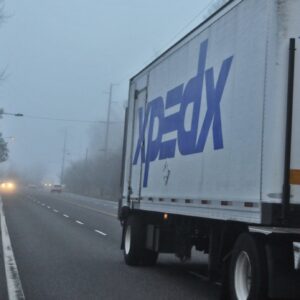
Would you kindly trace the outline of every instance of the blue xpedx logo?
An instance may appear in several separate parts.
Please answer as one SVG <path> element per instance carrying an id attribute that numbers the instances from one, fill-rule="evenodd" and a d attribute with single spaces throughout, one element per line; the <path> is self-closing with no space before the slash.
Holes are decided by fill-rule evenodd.
<path id="1" fill-rule="evenodd" d="M 146 109 L 139 108 L 139 136 L 134 155 L 133 164 L 136 165 L 141 155 L 141 162 L 145 165 L 143 183 L 143 187 L 147 187 L 150 163 L 157 159 L 161 160 L 169 158 L 174 158 L 177 144 L 180 155 L 189 155 L 203 152 L 207 139 L 210 128 L 212 128 L 213 144 L 215 150 L 224 149 L 223 140 L 220 105 L 223 93 L 230 70 L 233 58 L 233 55 L 223 61 L 217 81 L 215 84 L 214 68 L 210 68 L 206 69 L 206 60 L 207 56 L 208 40 L 205 40 L 200 46 L 197 74 L 185 84 L 183 83 L 172 89 L 167 92 L 165 104 L 163 97 L 156 98 L 148 103 Z M 202 97 L 202 92 L 204 88 L 204 81 L 206 90 L 206 100 L 207 108 L 201 128 L 199 133 L 199 120 Z M 185 129 L 185 118 L 187 109 L 190 104 L 194 105 L 189 129 Z M 165 110 L 179 104 L 180 106 L 179 111 L 165 117 Z M 177 137 L 163 142 L 164 135 L 172 132 L 177 132 Z M 158 133 L 154 132 L 154 124 L 156 121 L 158 125 Z"/>

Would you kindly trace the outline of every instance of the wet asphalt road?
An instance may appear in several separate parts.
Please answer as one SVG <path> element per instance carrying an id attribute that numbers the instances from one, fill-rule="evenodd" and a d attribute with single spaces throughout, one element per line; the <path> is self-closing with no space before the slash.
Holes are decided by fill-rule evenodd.
<path id="1" fill-rule="evenodd" d="M 203 276 L 207 267 L 207 258 L 200 253 L 195 253 L 192 261 L 182 264 L 172 255 L 161 255 L 155 267 L 130 267 L 125 265 L 120 247 L 121 226 L 116 218 L 117 204 L 113 202 L 82 197 L 66 193 L 52 195 L 46 191 L 25 190 L 13 195 L 3 195 L 2 200 L 7 225 L 21 282 L 26 299 L 144 299 L 203 299 L 214 300 L 219 299 L 220 287 L 213 283 L 208 282 Z M 0 299 L 8 299 L 3 259 L 0 259 Z M 3 256 L 2 246 L 0 248 L 0 256 Z"/>

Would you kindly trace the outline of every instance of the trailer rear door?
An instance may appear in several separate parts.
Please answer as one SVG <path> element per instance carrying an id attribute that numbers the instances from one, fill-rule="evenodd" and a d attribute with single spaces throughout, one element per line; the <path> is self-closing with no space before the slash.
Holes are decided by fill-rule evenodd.
<path id="1" fill-rule="evenodd" d="M 144 123 L 144 119 L 146 114 L 145 109 L 146 111 L 147 93 L 147 86 L 139 90 L 135 90 L 134 101 L 134 108 L 133 125 L 134 123 L 133 132 L 133 145 L 137 147 L 132 149 L 132 157 L 130 173 L 130 180 L 131 198 L 135 200 L 139 201 L 141 193 L 141 177 L 144 158 L 145 153 L 144 150 L 144 130 L 145 132 Z"/>
<path id="2" fill-rule="evenodd" d="M 291 193 L 290 204 L 300 204 L 300 86 L 299 82 L 300 76 L 300 37 L 296 41 L 295 61 L 294 82 L 294 88 L 293 111 L 292 133 L 291 154 L 290 179 L 291 189 Z"/>

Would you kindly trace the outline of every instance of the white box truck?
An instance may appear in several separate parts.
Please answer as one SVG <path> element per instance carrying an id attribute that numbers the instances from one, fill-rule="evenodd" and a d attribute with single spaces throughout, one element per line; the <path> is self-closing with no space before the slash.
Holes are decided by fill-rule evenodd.
<path id="1" fill-rule="evenodd" d="M 227 299 L 245 299 L 288 298 L 300 299 L 300 277 L 295 262 L 294 245 L 300 238 L 300 0 L 231 0 L 225 5 L 142 70 L 130 80 L 129 99 L 126 118 L 122 182 L 123 191 L 119 206 L 119 218 L 123 227 L 122 245 L 125 261 L 128 265 L 154 265 L 159 253 L 174 253 L 181 259 L 190 258 L 192 247 L 209 254 L 209 275 L 212 280 L 222 278 Z"/>

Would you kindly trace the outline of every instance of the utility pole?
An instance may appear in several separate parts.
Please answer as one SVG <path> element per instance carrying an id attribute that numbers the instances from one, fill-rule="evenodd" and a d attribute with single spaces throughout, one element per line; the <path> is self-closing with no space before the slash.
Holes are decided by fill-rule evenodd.
<path id="1" fill-rule="evenodd" d="M 108 104 L 107 115 L 106 125 L 105 140 L 104 146 L 105 160 L 105 166 L 107 162 L 108 152 L 108 145 L 109 133 L 110 119 L 111 111 L 112 97 L 113 85 L 115 85 L 111 83 L 110 85 L 109 92 Z M 105 194 L 105 190 L 103 190 L 107 188 L 103 187 L 100 192 L 101 196 L 101 197 Z M 107 182 L 107 178 L 105 178 L 104 181 Z M 105 185 L 106 187 L 106 184 Z"/>
<path id="2" fill-rule="evenodd" d="M 89 152 L 89 148 L 86 148 L 85 161 L 85 172 L 89 171 L 87 170 L 88 166 L 88 160 Z"/>
<path id="3" fill-rule="evenodd" d="M 112 95 L 113 85 L 112 83 L 110 84 L 109 95 L 108 107 L 107 114 L 106 126 L 105 141 L 104 147 L 105 151 L 105 157 L 107 157 L 108 147 L 109 128 L 110 124 L 111 105 L 112 101 Z"/>
<path id="4" fill-rule="evenodd" d="M 87 164 L 89 152 L 89 148 L 86 148 L 85 161 L 86 165 Z"/>
<path id="5" fill-rule="evenodd" d="M 64 178 L 64 174 L 65 162 L 66 150 L 67 134 L 67 130 L 66 128 L 64 133 L 63 148 L 62 160 L 61 171 L 61 180 L 60 178 L 61 184 L 63 184 Z"/>

